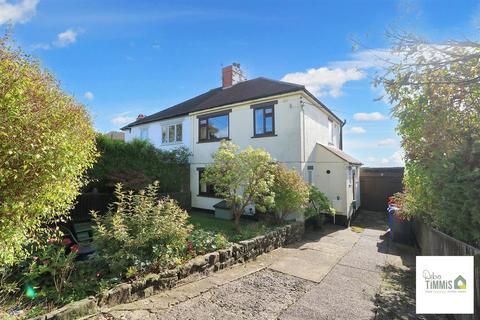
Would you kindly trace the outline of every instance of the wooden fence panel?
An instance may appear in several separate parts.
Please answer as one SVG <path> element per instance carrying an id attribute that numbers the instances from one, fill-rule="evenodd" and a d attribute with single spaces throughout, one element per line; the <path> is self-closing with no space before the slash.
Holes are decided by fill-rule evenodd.
<path id="1" fill-rule="evenodd" d="M 402 179 L 403 181 L 404 168 L 390 167 L 392 168 L 370 168 L 366 167 L 361 169 L 360 176 L 360 187 L 361 205 L 363 209 L 374 211 L 386 211 L 388 197 L 403 190 Z"/>
<path id="2" fill-rule="evenodd" d="M 474 247 L 460 241 L 435 229 L 418 220 L 415 220 L 413 230 L 422 255 L 429 256 L 474 256 L 474 293 L 475 315 L 454 315 L 454 319 L 463 320 L 480 319 L 480 249 Z"/>

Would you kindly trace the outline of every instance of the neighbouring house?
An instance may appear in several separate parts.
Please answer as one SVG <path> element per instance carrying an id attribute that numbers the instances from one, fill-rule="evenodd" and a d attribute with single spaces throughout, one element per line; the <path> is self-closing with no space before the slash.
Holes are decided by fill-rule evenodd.
<path id="1" fill-rule="evenodd" d="M 148 116 L 140 115 L 137 120 L 120 129 L 125 132 L 125 140 L 129 141 L 136 138 L 147 139 L 160 149 L 170 149 L 182 146 L 187 147 L 192 153 L 190 169 L 190 178 L 193 207 L 212 210 L 214 205 L 221 200 L 215 197 L 212 186 L 200 183 L 203 170 L 212 160 L 211 155 L 218 149 L 221 139 L 228 139 L 243 148 L 249 146 L 266 149 L 274 159 L 298 171 L 309 183 L 314 185 L 327 194 L 337 212 L 337 220 L 349 220 L 355 209 L 360 206 L 359 176 L 361 163 L 342 151 L 342 128 L 345 123 L 313 95 L 302 85 L 273 80 L 262 77 L 246 81 L 239 64 L 235 63 L 222 69 L 223 80 L 222 86 L 211 90 L 159 112 Z"/>

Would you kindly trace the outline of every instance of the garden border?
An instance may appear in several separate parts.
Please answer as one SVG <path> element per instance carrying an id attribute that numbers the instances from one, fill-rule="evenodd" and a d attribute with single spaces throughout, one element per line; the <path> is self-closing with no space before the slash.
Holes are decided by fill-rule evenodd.
<path id="1" fill-rule="evenodd" d="M 122 283 L 107 291 L 66 305 L 47 314 L 34 318 L 38 320 L 61 320 L 72 319 L 87 316 L 97 312 L 103 307 L 109 307 L 142 299 L 172 288 L 179 284 L 188 283 L 188 277 L 200 274 L 209 274 L 229 267 L 239 263 L 244 263 L 272 250 L 301 240 L 305 231 L 305 222 L 294 222 L 287 225 L 278 227 L 264 235 L 235 243 L 231 247 L 199 256 L 171 270 L 156 274 L 149 274 L 139 280 L 128 283 Z"/>

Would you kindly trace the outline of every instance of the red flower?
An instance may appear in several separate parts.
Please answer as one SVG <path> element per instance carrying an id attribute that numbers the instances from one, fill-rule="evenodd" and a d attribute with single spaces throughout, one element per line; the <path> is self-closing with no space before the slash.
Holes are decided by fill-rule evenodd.
<path id="1" fill-rule="evenodd" d="M 49 261 L 50 260 L 46 259 L 41 262 L 45 265 L 48 265 Z"/>
<path id="2" fill-rule="evenodd" d="M 47 241 L 48 244 L 52 244 L 57 242 L 57 239 L 53 238 L 49 238 Z"/>
<path id="3" fill-rule="evenodd" d="M 76 244 L 74 244 L 71 248 L 71 252 L 78 253 L 79 251 L 79 246 Z"/>
<path id="4" fill-rule="evenodd" d="M 63 239 L 62 241 L 64 245 L 68 246 L 68 245 L 72 244 L 72 242 L 70 238 L 63 238 Z"/>

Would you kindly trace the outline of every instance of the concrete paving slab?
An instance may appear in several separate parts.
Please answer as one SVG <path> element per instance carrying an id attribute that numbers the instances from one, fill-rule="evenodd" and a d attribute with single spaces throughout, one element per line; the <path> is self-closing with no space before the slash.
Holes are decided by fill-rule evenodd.
<path id="1" fill-rule="evenodd" d="M 386 255 L 382 253 L 377 253 L 373 252 L 370 248 L 366 248 L 358 246 L 355 246 L 352 250 L 343 257 L 339 262 L 340 265 L 348 266 L 360 269 L 363 269 L 376 272 L 381 272 L 381 268 L 385 263 L 386 259 Z"/>
<path id="2" fill-rule="evenodd" d="M 188 298 L 192 298 L 197 296 L 204 292 L 205 292 L 217 286 L 217 284 L 213 281 L 212 281 L 210 277 L 208 277 L 195 282 L 194 282 L 178 287 L 173 290 L 172 290 L 181 295 L 185 295 Z"/>
<path id="3" fill-rule="evenodd" d="M 324 241 L 320 241 L 312 242 L 307 241 L 300 243 L 300 245 L 296 248 L 300 250 L 312 249 L 310 250 L 315 250 L 329 254 L 335 255 L 337 254 L 341 256 L 345 255 L 349 250 L 349 249 L 343 246 L 341 246 L 337 244 Z"/>
<path id="4" fill-rule="evenodd" d="M 325 276 L 340 259 L 342 257 L 340 253 L 332 254 L 314 250 L 305 250 L 287 249 L 286 254 L 281 257 L 275 262 L 271 264 L 268 268 L 300 278 L 316 282 L 320 282 Z"/>
<path id="5" fill-rule="evenodd" d="M 212 274 L 208 277 L 211 282 L 217 285 L 221 285 L 238 279 L 255 272 L 259 271 L 264 268 L 265 268 L 266 264 L 263 264 L 259 261 L 255 261 L 253 262 L 234 266 L 234 267 L 222 270 L 218 272 Z"/>

